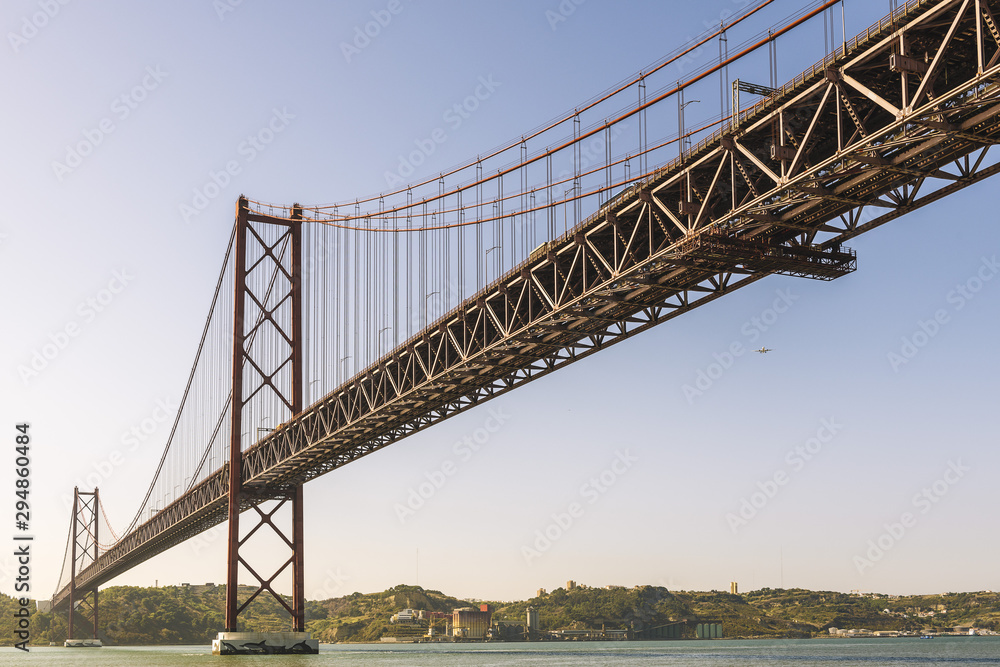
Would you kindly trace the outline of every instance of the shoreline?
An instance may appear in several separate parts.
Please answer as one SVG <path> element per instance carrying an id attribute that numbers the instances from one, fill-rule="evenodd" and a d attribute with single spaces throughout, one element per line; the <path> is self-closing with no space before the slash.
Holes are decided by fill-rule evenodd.
<path id="1" fill-rule="evenodd" d="M 847 640 L 876 640 L 925 639 L 920 635 L 876 636 L 872 635 L 834 635 L 824 636 L 820 635 L 815 637 L 729 637 L 704 639 L 690 638 L 668 639 L 563 639 L 520 641 L 496 640 L 430 641 L 366 642 L 319 642 L 320 646 L 388 646 L 404 644 L 435 645 L 454 645 L 525 644 L 567 644 L 590 643 L 623 644 L 725 642 Z M 202 647 L 202 644 L 183 643 L 169 644 L 106 644 L 101 648 L 157 648 Z M 1000 634 L 990 635 L 974 635 L 950 633 L 932 635 L 936 639 L 943 638 L 994 639 L 1000 637 Z M 29 648 L 67 648 L 60 645 L 40 644 L 29 644 Z M 12 648 L 14 644 L 0 644 L 4 648 Z M 204 646 L 210 650 L 211 643 L 207 642 Z"/>

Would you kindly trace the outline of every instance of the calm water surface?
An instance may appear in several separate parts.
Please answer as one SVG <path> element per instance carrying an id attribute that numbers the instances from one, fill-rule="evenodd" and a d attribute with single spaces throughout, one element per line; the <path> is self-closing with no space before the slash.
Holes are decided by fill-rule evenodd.
<path id="1" fill-rule="evenodd" d="M 230 667 L 246 665 L 284 667 L 291 665 L 328 666 L 419 667 L 423 666 L 494 667 L 521 665 L 544 667 L 596 667 L 604 665 L 671 666 L 690 665 L 705 667 L 773 665 L 786 666 L 837 665 L 890 666 L 921 665 L 1000 665 L 1000 637 L 912 639 L 710 641 L 652 642 L 591 642 L 567 644 L 511 643 L 428 645 L 322 645 L 320 656 L 211 656 L 208 646 L 166 647 L 107 647 L 98 649 L 35 648 L 28 654 L 9 648 L 0 649 L 0 664 L 67 665 L 86 667 L 171 667 L 181 665 L 223 665 Z"/>

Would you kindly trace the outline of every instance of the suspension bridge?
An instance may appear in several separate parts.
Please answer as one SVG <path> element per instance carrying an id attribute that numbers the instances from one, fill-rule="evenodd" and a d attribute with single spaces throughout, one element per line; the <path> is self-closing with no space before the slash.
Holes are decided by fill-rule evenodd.
<path id="1" fill-rule="evenodd" d="M 844 245 L 852 238 L 1000 172 L 993 145 L 1000 141 L 1000 0 L 910 0 L 856 36 L 835 38 L 841 1 L 818 2 L 733 48 L 729 42 L 770 0 L 760 0 L 661 62 L 546 125 L 434 178 L 376 197 L 331 206 L 272 205 L 240 197 L 232 234 L 180 408 L 152 482 L 128 526 L 115 532 L 105 518 L 98 490 L 77 491 L 54 610 L 70 610 L 70 637 L 82 623 L 98 635 L 98 588 L 118 575 L 215 525 L 228 522 L 226 627 L 215 648 L 226 651 L 313 651 L 304 628 L 302 484 L 773 273 L 830 281 L 856 270 L 856 255 Z M 776 80 L 779 40 L 792 31 L 815 30 L 821 17 L 828 55 L 783 84 Z M 240 614 L 261 594 L 273 595 L 291 616 L 292 636 L 239 637 Z M 289 550 L 277 572 L 259 572 L 246 540 L 259 531 L 273 531 Z M 685 91 L 713 89 L 718 82 L 720 114 L 691 129 L 684 126 Z M 674 82 L 672 65 L 717 43 L 720 57 Z M 291 505 L 290 526 L 277 526 L 277 508 Z M 277 593 L 279 576 L 291 580 L 291 597 Z M 241 575 L 256 581 L 249 591 L 236 586 Z M 761 74 L 764 50 L 770 71 Z"/>

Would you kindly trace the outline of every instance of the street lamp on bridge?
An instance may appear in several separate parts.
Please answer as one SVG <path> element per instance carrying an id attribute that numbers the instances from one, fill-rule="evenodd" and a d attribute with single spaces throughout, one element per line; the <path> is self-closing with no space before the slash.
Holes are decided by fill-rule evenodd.
<path id="1" fill-rule="evenodd" d="M 489 279 L 488 275 L 489 267 L 489 256 L 490 252 L 501 249 L 500 248 L 499 244 L 486 250 L 485 255 L 485 284 L 489 286 Z M 500 271 L 498 264 L 497 273 L 497 277 L 499 277 Z"/>
<path id="2" fill-rule="evenodd" d="M 378 356 L 381 357 L 382 353 L 382 336 L 386 331 L 390 331 L 393 327 L 386 326 L 379 330 L 377 335 L 378 347 Z"/>
<path id="3" fill-rule="evenodd" d="M 690 147 L 690 140 L 684 136 L 684 110 L 689 104 L 701 102 L 698 100 L 692 100 L 685 102 L 684 99 L 683 88 L 678 93 L 678 120 L 679 130 L 678 134 L 679 154 L 680 159 L 683 160 L 684 156 L 684 146 L 686 141 Z M 677 85 L 680 86 L 680 81 Z"/>
<path id="4" fill-rule="evenodd" d="M 341 374 L 342 376 L 337 384 L 341 384 L 347 379 L 346 364 L 344 363 L 348 360 L 353 358 L 353 355 L 348 355 L 340 359 L 341 365 Z"/>

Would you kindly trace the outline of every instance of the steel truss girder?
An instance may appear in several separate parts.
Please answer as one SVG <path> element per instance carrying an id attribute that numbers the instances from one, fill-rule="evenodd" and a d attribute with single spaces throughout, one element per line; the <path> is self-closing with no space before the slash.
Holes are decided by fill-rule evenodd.
<path id="1" fill-rule="evenodd" d="M 683 241 L 715 230 L 781 247 L 835 248 L 844 241 L 999 172 L 1000 166 L 984 163 L 988 147 L 1000 139 L 1000 40 L 995 35 L 996 0 L 920 0 L 907 4 L 905 16 L 852 40 L 847 53 L 807 72 L 743 114 L 739 130 L 719 132 L 699 144 L 679 163 L 668 165 L 613 200 L 574 230 L 551 243 L 548 254 L 528 261 L 318 402 L 242 453 L 243 485 L 263 496 L 275 494 L 334 469 L 767 275 L 736 264 L 723 268 L 677 252 Z M 101 582 L 225 519 L 228 467 L 224 467 L 127 536 L 77 577 L 80 582 Z M 890 57 L 903 43 L 907 53 L 933 53 L 938 63 L 926 73 L 891 70 Z M 870 220 L 862 214 L 876 204 L 886 212 Z M 693 208 L 687 200 L 688 185 L 702 197 Z M 795 151 L 770 151 L 775 137 Z"/>

